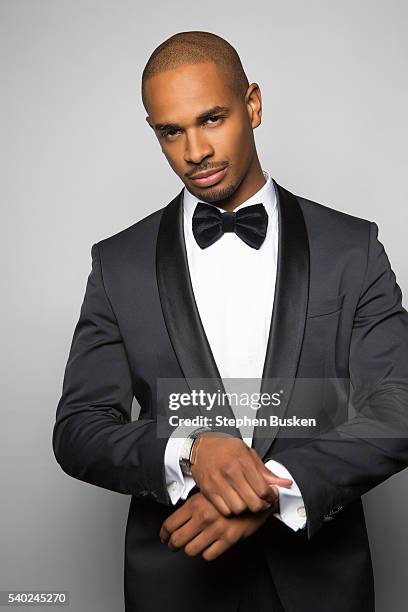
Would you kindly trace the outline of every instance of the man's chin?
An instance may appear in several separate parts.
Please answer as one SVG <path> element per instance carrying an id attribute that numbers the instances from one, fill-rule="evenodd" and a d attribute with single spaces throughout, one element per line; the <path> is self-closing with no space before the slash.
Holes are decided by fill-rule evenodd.
<path id="1" fill-rule="evenodd" d="M 236 189 L 236 185 L 230 185 L 226 187 L 210 188 L 211 187 L 198 189 L 196 188 L 192 189 L 189 187 L 186 188 L 201 201 L 215 204 L 221 201 L 225 200 L 229 198 L 235 193 Z"/>

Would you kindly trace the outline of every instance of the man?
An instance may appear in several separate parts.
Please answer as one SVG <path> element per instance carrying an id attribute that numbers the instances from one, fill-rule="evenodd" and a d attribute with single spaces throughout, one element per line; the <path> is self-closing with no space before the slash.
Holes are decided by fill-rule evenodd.
<path id="1" fill-rule="evenodd" d="M 181 32 L 164 41 L 151 55 L 142 76 L 142 96 L 149 122 L 172 169 L 185 185 L 171 202 L 123 231 L 92 245 L 92 267 L 70 351 L 53 436 L 54 453 L 64 471 L 77 479 L 132 496 L 126 530 L 125 599 L 127 612 L 174 610 L 355 612 L 374 610 L 373 576 L 361 495 L 408 465 L 408 316 L 401 302 L 401 293 L 373 222 L 343 213 L 290 193 L 261 168 L 252 131 L 261 124 L 262 105 L 259 85 L 249 84 L 235 49 L 221 37 L 207 32 Z M 231 379 L 261 379 L 261 391 L 279 399 L 276 407 L 262 406 L 256 416 L 282 416 L 280 422 L 241 430 L 238 426 L 197 426 L 195 422 L 170 426 L 165 381 L 192 395 L 199 379 L 207 393 L 217 391 Z M 282 417 L 312 417 L 301 434 Z M 232 407 L 219 402 L 216 407 L 218 417 L 234 417 Z M 180 409 L 184 417 L 209 414 L 206 407 Z M 138 420 L 130 420 L 133 396 L 142 406 Z M 338 417 L 349 402 L 357 413 L 350 419 Z"/>

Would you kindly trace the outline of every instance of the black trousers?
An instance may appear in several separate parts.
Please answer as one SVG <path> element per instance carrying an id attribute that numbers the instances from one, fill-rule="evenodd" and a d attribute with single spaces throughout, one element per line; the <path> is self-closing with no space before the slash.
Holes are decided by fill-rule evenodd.
<path id="1" fill-rule="evenodd" d="M 243 576 L 241 594 L 238 607 L 236 612 L 284 612 L 283 606 L 280 600 L 273 581 L 273 578 L 268 567 L 265 554 L 259 546 L 248 546 L 248 550 L 245 556 L 245 570 Z"/>

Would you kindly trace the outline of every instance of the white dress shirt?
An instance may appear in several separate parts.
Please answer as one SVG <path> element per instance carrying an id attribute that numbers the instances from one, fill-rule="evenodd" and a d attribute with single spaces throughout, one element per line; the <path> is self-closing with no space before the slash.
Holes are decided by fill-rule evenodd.
<path id="1" fill-rule="evenodd" d="M 268 215 L 268 225 L 265 239 L 259 249 L 251 248 L 233 232 L 226 232 L 214 243 L 203 250 L 198 246 L 192 231 L 192 218 L 196 205 L 200 200 L 184 187 L 183 194 L 183 209 L 184 233 L 189 269 L 196 303 L 209 344 L 226 390 L 228 379 L 259 379 L 259 387 L 262 376 L 274 300 L 278 245 L 278 220 L 276 194 L 270 173 L 263 171 L 266 182 L 253 196 L 235 208 L 234 212 L 252 204 L 263 203 Z M 195 484 L 193 477 L 182 473 L 179 463 L 180 452 L 186 437 L 197 427 L 179 427 L 174 431 L 167 444 L 165 454 L 166 485 L 173 505 L 181 498 L 185 500 Z M 279 477 L 290 478 L 293 482 L 290 488 L 278 487 L 280 511 L 274 515 L 294 530 L 304 527 L 306 522 L 306 514 L 301 493 L 293 478 L 283 465 L 273 460 L 268 460 L 265 465 Z M 252 431 L 247 428 L 240 433 L 248 446 L 252 445 Z M 222 212 L 226 212 L 221 208 L 217 207 Z"/>

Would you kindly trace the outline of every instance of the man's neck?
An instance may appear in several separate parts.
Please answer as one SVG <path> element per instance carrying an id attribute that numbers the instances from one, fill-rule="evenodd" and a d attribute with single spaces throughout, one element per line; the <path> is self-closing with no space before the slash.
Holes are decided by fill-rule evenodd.
<path id="1" fill-rule="evenodd" d="M 212 203 L 216 206 L 230 212 L 246 201 L 261 189 L 266 182 L 266 180 L 258 160 L 257 163 L 250 170 L 235 192 L 230 197 Z"/>

